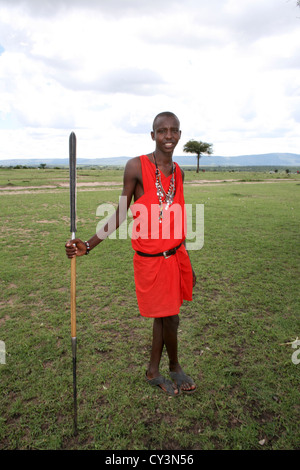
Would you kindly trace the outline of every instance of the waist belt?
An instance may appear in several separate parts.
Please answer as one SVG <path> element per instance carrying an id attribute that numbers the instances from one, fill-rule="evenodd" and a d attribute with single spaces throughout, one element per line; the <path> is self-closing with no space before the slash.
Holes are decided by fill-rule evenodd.
<path id="1" fill-rule="evenodd" d="M 152 254 L 136 251 L 136 253 L 140 256 L 149 257 L 153 257 L 164 256 L 165 260 L 166 259 L 175 254 L 182 244 L 181 242 L 177 247 L 171 249 L 163 252 Z"/>

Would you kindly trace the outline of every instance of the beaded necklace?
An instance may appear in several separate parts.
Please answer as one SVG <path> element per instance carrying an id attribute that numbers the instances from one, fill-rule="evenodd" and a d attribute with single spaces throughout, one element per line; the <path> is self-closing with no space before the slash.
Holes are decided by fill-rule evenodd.
<path id="1" fill-rule="evenodd" d="M 159 222 L 162 223 L 163 213 L 163 203 L 167 203 L 166 204 L 165 210 L 168 210 L 169 206 L 172 204 L 176 189 L 175 178 L 175 164 L 173 161 L 172 170 L 172 176 L 167 194 L 165 191 L 161 182 L 161 175 L 156 162 L 155 153 L 153 152 L 154 159 L 156 168 L 155 173 L 156 180 L 155 185 L 157 190 L 157 194 L 159 202 Z"/>

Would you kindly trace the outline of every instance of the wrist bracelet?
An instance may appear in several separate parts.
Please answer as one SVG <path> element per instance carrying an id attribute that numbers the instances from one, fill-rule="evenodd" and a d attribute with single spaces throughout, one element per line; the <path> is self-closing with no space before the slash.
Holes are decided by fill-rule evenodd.
<path id="1" fill-rule="evenodd" d="M 85 255 L 88 255 L 90 251 L 90 247 L 89 242 L 85 241 L 84 242 L 84 243 L 86 247 L 86 251 Z"/>

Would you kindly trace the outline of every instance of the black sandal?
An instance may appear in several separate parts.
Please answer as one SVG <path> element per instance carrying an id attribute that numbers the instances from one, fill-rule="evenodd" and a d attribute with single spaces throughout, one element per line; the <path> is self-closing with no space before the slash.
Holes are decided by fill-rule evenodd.
<path id="1" fill-rule="evenodd" d="M 190 394 L 195 392 L 196 390 L 196 385 L 195 387 L 188 390 L 182 389 L 181 386 L 183 383 L 187 383 L 191 385 L 191 386 L 195 385 L 195 384 L 192 378 L 185 374 L 183 371 L 179 372 L 174 372 L 170 371 L 170 376 L 178 388 L 178 390 L 182 391 L 182 392 Z"/>
<path id="2" fill-rule="evenodd" d="M 156 386 L 160 388 L 160 390 L 167 394 L 173 396 L 178 396 L 180 392 L 178 388 L 174 389 L 174 385 L 171 381 L 160 375 L 154 378 L 150 379 L 147 376 L 147 371 L 146 373 L 146 380 L 149 385 L 156 387 Z M 178 393 L 174 393 L 176 392 L 176 389 Z M 161 387 L 164 386 L 164 388 Z"/>

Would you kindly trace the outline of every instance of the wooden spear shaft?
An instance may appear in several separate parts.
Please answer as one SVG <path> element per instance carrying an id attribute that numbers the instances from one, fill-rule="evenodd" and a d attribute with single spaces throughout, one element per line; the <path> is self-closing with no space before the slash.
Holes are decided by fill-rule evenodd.
<path id="1" fill-rule="evenodd" d="M 74 433 L 76 436 L 78 432 L 77 427 L 77 378 L 76 370 L 77 354 L 76 350 L 77 348 L 76 325 L 76 256 L 71 259 L 71 342 L 72 348 L 73 370 L 73 388 L 74 410 Z M 69 163 L 70 185 L 70 231 L 72 235 L 71 238 L 72 240 L 76 238 L 76 137 L 73 131 L 69 139 Z"/>

